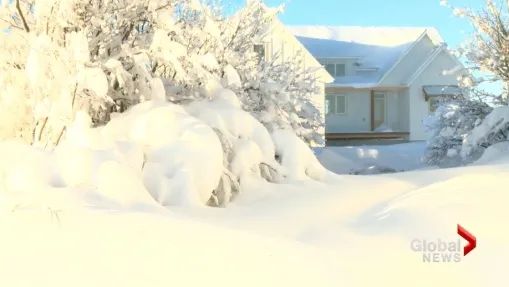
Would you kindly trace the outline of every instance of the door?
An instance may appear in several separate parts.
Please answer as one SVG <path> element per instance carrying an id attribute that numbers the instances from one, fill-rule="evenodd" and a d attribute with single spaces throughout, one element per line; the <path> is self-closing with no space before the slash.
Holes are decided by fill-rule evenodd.
<path id="1" fill-rule="evenodd" d="M 379 128 L 385 123 L 386 117 L 386 98 L 385 94 L 381 93 L 374 93 L 373 100 L 373 130 L 375 130 Z"/>

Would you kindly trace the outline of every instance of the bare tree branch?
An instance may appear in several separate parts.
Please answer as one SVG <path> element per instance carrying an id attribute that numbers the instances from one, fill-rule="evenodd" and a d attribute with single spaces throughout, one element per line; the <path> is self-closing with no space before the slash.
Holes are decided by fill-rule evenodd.
<path id="1" fill-rule="evenodd" d="M 16 0 L 16 6 L 18 13 L 19 14 L 21 19 L 23 23 L 23 25 L 27 33 L 28 32 L 29 34 L 30 30 L 30 29 L 24 16 L 21 9 L 20 2 L 19 0 Z"/>

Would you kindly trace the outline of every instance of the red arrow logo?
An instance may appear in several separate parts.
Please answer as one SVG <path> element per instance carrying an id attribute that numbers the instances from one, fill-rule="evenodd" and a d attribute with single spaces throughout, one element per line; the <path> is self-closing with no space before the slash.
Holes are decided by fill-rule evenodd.
<path id="1" fill-rule="evenodd" d="M 458 234 L 463 238 L 468 241 L 469 244 L 464 247 L 464 256 L 465 256 L 469 253 L 475 248 L 476 248 L 476 237 L 474 236 L 460 225 L 458 224 L 457 226 Z"/>

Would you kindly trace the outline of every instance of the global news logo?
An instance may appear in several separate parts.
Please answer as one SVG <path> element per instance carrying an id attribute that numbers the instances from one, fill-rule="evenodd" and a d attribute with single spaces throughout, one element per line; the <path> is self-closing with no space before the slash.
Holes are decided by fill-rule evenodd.
<path id="1" fill-rule="evenodd" d="M 454 263 L 461 262 L 462 258 L 470 253 L 477 245 L 477 240 L 475 236 L 460 225 L 458 223 L 457 228 L 457 234 L 461 237 L 454 241 L 447 241 L 440 239 L 435 240 L 415 239 L 411 241 L 411 249 L 415 252 L 422 254 L 422 261 L 426 263 Z M 469 243 L 464 246 L 462 250 L 461 238 L 462 238 Z"/>

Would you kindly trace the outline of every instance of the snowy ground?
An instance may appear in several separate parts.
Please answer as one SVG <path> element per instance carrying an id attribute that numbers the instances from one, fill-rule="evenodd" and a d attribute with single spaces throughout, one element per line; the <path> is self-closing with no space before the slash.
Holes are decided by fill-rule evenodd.
<path id="1" fill-rule="evenodd" d="M 184 108 L 166 103 L 147 102 L 117 116 L 104 127 L 92 128 L 85 114 L 80 114 L 69 129 L 68 136 L 55 150 L 44 150 L 12 142 L 0 142 L 0 286 L 52 286 L 312 286 L 507 286 L 507 259 L 509 255 L 509 232 L 506 226 L 509 178 L 508 142 L 490 147 L 477 165 L 451 169 L 421 169 L 399 173 L 375 174 L 371 176 L 334 174 L 322 168 L 304 143 L 283 132 L 271 134 L 227 99 Z M 418 158 L 423 145 L 413 143 L 390 146 L 324 149 L 318 155 L 326 166 L 351 170 L 364 170 L 372 165 L 404 170 L 419 168 Z M 422 254 L 411 250 L 411 242 L 417 239 L 457 241 L 456 224 L 461 224 L 478 237 L 478 247 L 460 262 L 424 263 Z M 240 179 L 241 193 L 225 208 L 204 207 L 223 170 L 222 146 L 211 126 L 219 128 L 229 135 L 236 153 L 231 165 L 233 173 Z M 264 181 L 259 173 L 260 162 L 274 161 L 276 149 L 287 177 L 277 184 Z M 240 121 L 227 120 L 234 117 Z"/>
<path id="2" fill-rule="evenodd" d="M 276 185 L 257 180 L 245 184 L 249 187 L 229 208 L 185 207 L 165 209 L 154 205 L 135 205 L 121 208 L 115 205 L 95 204 L 91 200 L 86 207 L 74 196 L 61 197 L 54 189 L 56 201 L 47 206 L 29 207 L 21 205 L 2 209 L 0 225 L 2 236 L 0 248 L 0 286 L 295 286 L 507 286 L 507 260 L 509 253 L 508 209 L 509 159 L 498 156 L 497 162 L 445 170 L 431 170 L 369 176 L 331 175 L 323 182 L 307 180 Z M 410 250 L 410 241 L 417 238 L 457 240 L 456 226 L 459 222 L 478 237 L 478 247 L 458 263 L 423 263 L 421 254 Z"/>
<path id="3" fill-rule="evenodd" d="M 315 149 L 315 153 L 322 164 L 328 169 L 339 174 L 371 174 L 397 172 L 424 168 L 421 158 L 423 155 L 426 143 L 422 141 L 416 142 L 388 145 L 345 146 L 331 146 Z"/>

